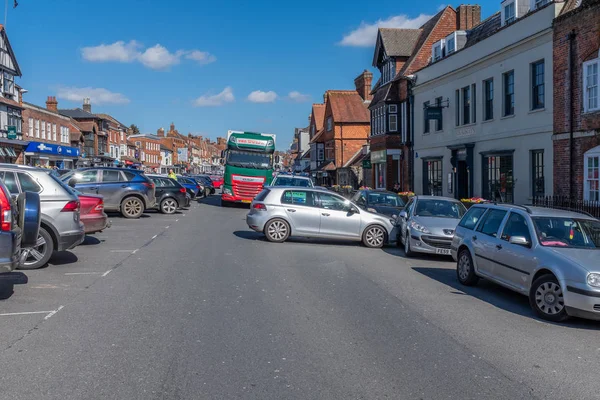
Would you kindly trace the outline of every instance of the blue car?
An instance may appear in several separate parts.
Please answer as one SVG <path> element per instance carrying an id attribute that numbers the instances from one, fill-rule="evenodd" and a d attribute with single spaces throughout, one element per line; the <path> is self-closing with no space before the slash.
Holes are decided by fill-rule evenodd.
<path id="1" fill-rule="evenodd" d="M 177 180 L 180 184 L 186 188 L 192 199 L 194 199 L 200 194 L 204 194 L 204 188 L 201 184 L 191 177 L 177 176 Z"/>

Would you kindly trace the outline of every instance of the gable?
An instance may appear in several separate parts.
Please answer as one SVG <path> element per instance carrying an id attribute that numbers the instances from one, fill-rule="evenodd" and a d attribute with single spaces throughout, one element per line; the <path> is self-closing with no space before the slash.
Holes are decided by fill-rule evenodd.
<path id="1" fill-rule="evenodd" d="M 15 75 L 20 77 L 22 76 L 21 71 L 5 31 L 4 27 L 0 24 L 0 65 L 2 69 Z"/>

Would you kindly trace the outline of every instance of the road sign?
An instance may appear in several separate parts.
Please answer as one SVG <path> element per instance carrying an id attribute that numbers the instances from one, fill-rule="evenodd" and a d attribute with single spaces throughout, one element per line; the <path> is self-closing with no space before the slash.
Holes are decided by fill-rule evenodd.
<path id="1" fill-rule="evenodd" d="M 16 126 L 8 126 L 7 128 L 8 132 L 8 136 L 7 134 L 8 139 L 17 139 Z"/>

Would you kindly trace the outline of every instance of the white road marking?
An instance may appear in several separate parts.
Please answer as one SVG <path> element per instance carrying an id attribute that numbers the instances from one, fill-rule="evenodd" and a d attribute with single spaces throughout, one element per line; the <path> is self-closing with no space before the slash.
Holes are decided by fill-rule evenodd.
<path id="1" fill-rule="evenodd" d="M 66 273 L 63 275 L 96 275 L 101 273 L 99 272 L 80 272 L 76 273 Z"/>
<path id="2" fill-rule="evenodd" d="M 121 252 L 126 253 L 132 252 L 135 250 L 126 249 L 122 249 L 124 250 L 111 250 L 112 253 L 123 253 Z"/>
<path id="3" fill-rule="evenodd" d="M 158 235 L 155 235 L 151 238 L 153 239 L 157 238 Z"/>
<path id="4" fill-rule="evenodd" d="M 165 229 L 169 229 L 170 226 L 166 226 Z"/>
<path id="5" fill-rule="evenodd" d="M 136 254 L 137 253 L 139 249 L 134 249 L 136 250 L 133 250 L 132 254 Z"/>
<path id="6" fill-rule="evenodd" d="M 179 220 L 180 219 L 176 219 L 175 222 L 178 222 Z"/>
<path id="7" fill-rule="evenodd" d="M 11 316 L 22 315 L 41 314 L 47 314 L 53 311 L 34 311 L 32 312 L 22 312 L 8 313 L 4 313 L 0 314 L 0 316 Z"/>
<path id="8" fill-rule="evenodd" d="M 61 305 L 61 306 L 57 307 L 59 308 L 55 310 L 50 312 L 45 318 L 44 316 L 44 320 L 47 320 L 53 316 L 62 309 L 65 307 Z"/>
<path id="9" fill-rule="evenodd" d="M 102 277 L 106 277 L 112 270 L 110 270 L 106 271 L 106 272 L 102 274 Z"/>

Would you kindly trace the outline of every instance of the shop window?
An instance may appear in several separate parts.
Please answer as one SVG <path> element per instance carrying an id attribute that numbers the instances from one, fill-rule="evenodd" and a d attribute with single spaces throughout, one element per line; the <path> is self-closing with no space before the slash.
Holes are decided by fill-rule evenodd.
<path id="1" fill-rule="evenodd" d="M 534 196 L 545 196 L 545 188 L 544 165 L 544 150 L 535 150 L 531 152 L 531 162 L 532 160 L 531 172 L 532 192 Z"/>
<path id="2" fill-rule="evenodd" d="M 484 198 L 490 200 L 506 203 L 512 203 L 514 200 L 514 187 L 513 164 L 513 154 L 494 154 L 483 156 L 483 186 L 482 190 Z"/>

